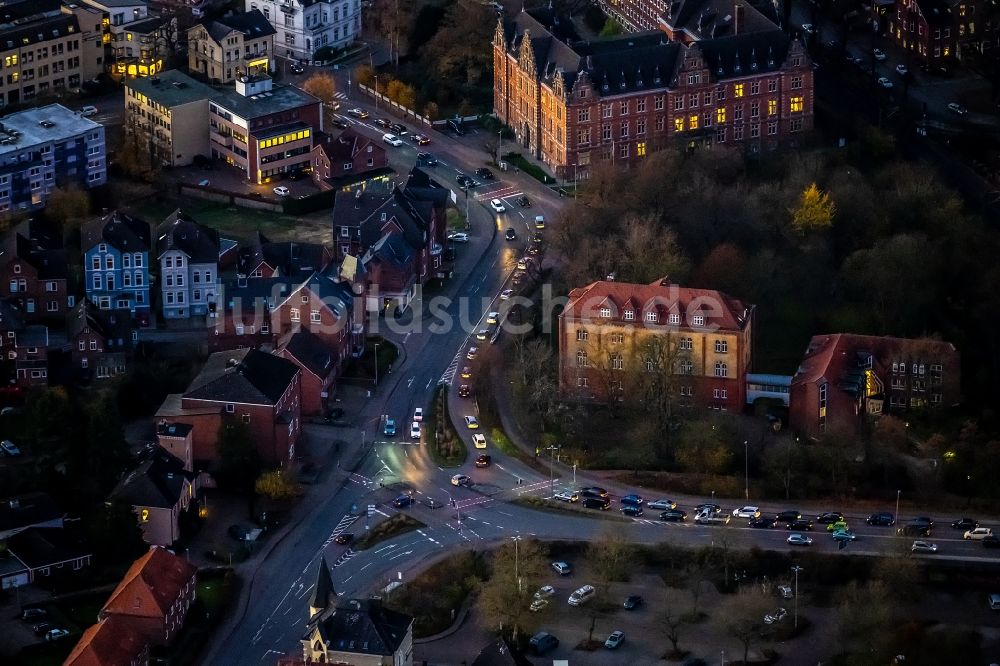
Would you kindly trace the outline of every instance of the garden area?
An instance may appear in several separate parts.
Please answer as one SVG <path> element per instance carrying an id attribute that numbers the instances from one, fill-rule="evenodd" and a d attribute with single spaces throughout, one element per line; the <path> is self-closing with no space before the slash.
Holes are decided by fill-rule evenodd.
<path id="1" fill-rule="evenodd" d="M 465 443 L 455 429 L 450 417 L 448 406 L 448 387 L 440 384 L 436 389 L 434 397 L 425 419 L 427 425 L 424 431 L 425 443 L 430 454 L 435 463 L 443 468 L 456 467 L 464 463 L 468 454 Z"/>

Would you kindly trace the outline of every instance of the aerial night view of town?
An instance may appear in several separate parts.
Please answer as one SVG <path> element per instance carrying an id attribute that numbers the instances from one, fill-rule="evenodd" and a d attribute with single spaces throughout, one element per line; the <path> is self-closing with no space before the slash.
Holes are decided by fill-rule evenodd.
<path id="1" fill-rule="evenodd" d="M 999 666 L 1000 657 L 1000 336 L 1000 4 L 995 0 L 0 0 L 0 665 L 10 666 Z"/>

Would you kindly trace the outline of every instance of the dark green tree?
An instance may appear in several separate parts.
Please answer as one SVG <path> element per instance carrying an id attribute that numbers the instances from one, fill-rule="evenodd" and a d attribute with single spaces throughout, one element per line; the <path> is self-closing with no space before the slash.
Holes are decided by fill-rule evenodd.
<path id="1" fill-rule="evenodd" d="M 94 550 L 94 555 L 102 565 L 132 562 L 148 548 L 142 537 L 142 533 L 133 507 L 120 500 L 99 503 L 96 508 L 85 516 L 82 524 L 88 542 Z"/>
<path id="2" fill-rule="evenodd" d="M 238 419 L 227 419 L 220 427 L 218 437 L 219 461 L 217 471 L 219 486 L 237 492 L 249 494 L 253 493 L 255 482 L 262 470 L 262 465 L 251 430 L 247 424 Z"/>

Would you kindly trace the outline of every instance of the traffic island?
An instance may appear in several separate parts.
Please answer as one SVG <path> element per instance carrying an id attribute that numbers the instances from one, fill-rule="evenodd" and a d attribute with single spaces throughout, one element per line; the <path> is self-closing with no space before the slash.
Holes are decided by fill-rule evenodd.
<path id="1" fill-rule="evenodd" d="M 425 432 L 426 444 L 431 457 L 437 465 L 443 468 L 457 467 L 465 463 L 468 453 L 465 443 L 455 429 L 452 423 L 448 409 L 448 387 L 444 385 L 439 385 L 426 418 L 427 426 Z"/>
<path id="2" fill-rule="evenodd" d="M 525 495 L 512 500 L 510 503 L 527 508 L 562 514 L 571 514 L 579 516 L 618 522 L 632 522 L 628 518 L 606 511 L 577 508 L 571 504 L 559 501 L 555 501 L 531 495 Z"/>
<path id="3" fill-rule="evenodd" d="M 352 546 L 355 551 L 365 550 L 381 542 L 411 531 L 426 527 L 424 523 L 406 514 L 396 514 L 371 528 Z"/>

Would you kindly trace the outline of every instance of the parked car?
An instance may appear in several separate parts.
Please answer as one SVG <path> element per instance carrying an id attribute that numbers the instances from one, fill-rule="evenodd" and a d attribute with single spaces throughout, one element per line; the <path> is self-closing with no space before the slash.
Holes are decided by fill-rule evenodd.
<path id="1" fill-rule="evenodd" d="M 826 529 L 828 532 L 832 532 L 849 529 L 849 526 L 847 522 L 843 520 L 841 520 L 827 525 Z"/>
<path id="2" fill-rule="evenodd" d="M 419 440 L 421 437 L 421 428 L 420 423 L 415 421 L 411 423 L 410 434 L 411 439 Z"/>
<path id="3" fill-rule="evenodd" d="M 636 494 L 629 494 L 622 497 L 620 501 L 623 505 L 642 506 L 644 502 L 643 498 Z"/>
<path id="4" fill-rule="evenodd" d="M 816 522 L 822 524 L 831 524 L 839 521 L 843 521 L 844 515 L 839 512 L 825 512 L 820 514 L 816 518 Z"/>
<path id="5" fill-rule="evenodd" d="M 769 625 L 777 623 L 784 619 L 787 615 L 787 610 L 783 608 L 778 608 L 773 612 L 765 615 L 764 620 L 765 624 Z"/>
<path id="6" fill-rule="evenodd" d="M 700 513 L 707 511 L 710 511 L 714 513 L 717 513 L 721 511 L 721 506 L 717 504 L 711 503 L 703 503 L 694 507 L 695 512 Z"/>
<path id="7" fill-rule="evenodd" d="M 506 289 L 501 292 L 499 297 L 501 301 L 509 300 L 514 293 L 514 289 Z"/>
<path id="8" fill-rule="evenodd" d="M 988 597 L 988 603 L 991 610 L 1000 610 L 1000 594 L 990 594 Z"/>
<path id="9" fill-rule="evenodd" d="M 685 511 L 676 509 L 660 512 L 659 518 L 661 521 L 680 522 L 685 520 L 687 515 Z"/>
<path id="10" fill-rule="evenodd" d="M 917 540 L 912 543 L 911 550 L 912 553 L 936 553 L 938 549 L 938 545 L 922 540 Z"/>
<path id="11" fill-rule="evenodd" d="M 505 239 L 508 241 L 515 241 L 517 238 L 516 231 L 512 228 L 508 228 L 505 233 Z"/>
<path id="12" fill-rule="evenodd" d="M 801 518 L 801 513 L 797 510 L 785 510 L 775 515 L 775 521 L 782 523 L 789 523 L 797 520 Z"/>
<path id="13" fill-rule="evenodd" d="M 505 213 L 506 209 L 503 203 L 498 199 L 492 199 L 490 202 L 490 206 L 497 214 L 501 214 Z"/>
<path id="14" fill-rule="evenodd" d="M 676 508 L 677 504 L 673 500 L 667 499 L 658 499 L 647 504 L 648 508 L 656 510 L 671 510 Z"/>
<path id="15" fill-rule="evenodd" d="M 591 600 L 596 594 L 596 590 L 593 586 L 588 584 L 581 587 L 574 591 L 568 598 L 568 604 L 572 606 L 580 606 L 585 604 Z"/>
<path id="16" fill-rule="evenodd" d="M 872 53 L 876 61 L 885 61 L 887 57 L 885 53 L 878 48 L 874 48 Z"/>
<path id="17" fill-rule="evenodd" d="M 490 169 L 484 167 L 482 168 L 478 168 L 475 172 L 476 176 L 484 180 L 492 180 L 496 178 Z"/>
<path id="18" fill-rule="evenodd" d="M 536 612 L 540 611 L 549 605 L 550 602 L 546 599 L 534 599 L 529 606 L 529 610 L 532 612 Z"/>
<path id="19" fill-rule="evenodd" d="M 928 525 L 920 523 L 913 523 L 911 522 L 901 527 L 897 528 L 897 534 L 903 536 L 912 536 L 925 537 L 930 535 L 931 528 Z"/>
<path id="20" fill-rule="evenodd" d="M 884 512 L 878 512 L 870 515 L 866 520 L 867 524 L 874 526 L 891 526 L 895 524 L 895 518 L 892 513 Z"/>
<path id="21" fill-rule="evenodd" d="M 883 76 L 879 76 L 878 79 L 878 85 L 887 90 L 892 87 L 892 81 L 891 81 Z"/>
<path id="22" fill-rule="evenodd" d="M 599 487 L 593 486 L 591 487 L 585 487 L 580 489 L 580 493 L 586 496 L 591 497 L 608 498 L 608 492 L 606 489 Z"/>
<path id="23" fill-rule="evenodd" d="M 555 590 L 552 586 L 546 585 L 539 588 L 539 590 L 534 593 L 534 599 L 544 599 L 555 595 Z"/>
<path id="24" fill-rule="evenodd" d="M 807 34 L 813 34 L 814 30 L 814 26 L 812 24 L 808 23 L 804 23 L 801 27 L 802 31 Z"/>
<path id="25" fill-rule="evenodd" d="M 784 599 L 790 599 L 795 596 L 795 592 L 792 589 L 792 585 L 778 585 L 778 596 Z"/>
<path id="26" fill-rule="evenodd" d="M 608 510 L 611 504 L 610 499 L 595 497 L 584 497 L 582 505 L 586 508 L 591 508 L 603 510 Z"/>
<path id="27" fill-rule="evenodd" d="M 813 523 L 806 519 L 800 519 L 788 523 L 786 527 L 788 530 L 803 531 L 811 531 L 813 528 Z"/>
<path id="28" fill-rule="evenodd" d="M 383 117 L 379 117 L 374 119 L 373 123 L 377 126 L 385 129 L 389 128 L 390 124 L 389 120 Z"/>
<path id="29" fill-rule="evenodd" d="M 422 152 L 417 154 L 418 161 L 424 165 L 432 167 L 437 166 L 438 162 L 437 158 L 431 154 Z"/>
<path id="30" fill-rule="evenodd" d="M 641 507 L 632 505 L 626 505 L 621 508 L 621 513 L 626 516 L 633 517 L 639 517 L 643 515 L 643 510 Z"/>
<path id="31" fill-rule="evenodd" d="M 346 545 L 352 542 L 354 537 L 353 533 L 340 533 L 335 539 L 335 543 L 339 545 Z"/>
<path id="32" fill-rule="evenodd" d="M 288 187 L 284 186 L 277 186 L 273 188 L 273 193 L 281 197 L 286 197 L 290 195 L 290 191 Z"/>
<path id="33" fill-rule="evenodd" d="M 979 527 L 979 522 L 973 518 L 963 517 L 952 522 L 951 525 L 952 529 L 972 530 Z"/>
<path id="34" fill-rule="evenodd" d="M 369 117 L 369 112 L 365 110 L 358 108 L 352 108 L 346 112 L 353 117 L 361 119 L 365 119 Z"/>
<path id="35" fill-rule="evenodd" d="M 947 109 L 952 112 L 958 115 L 966 115 L 968 112 L 967 108 L 960 104 L 953 102 L 947 104 Z"/>
<path id="36" fill-rule="evenodd" d="M 629 595 L 625 600 L 623 604 L 624 609 L 629 610 L 634 610 L 643 605 L 644 601 L 642 596 L 638 595 Z"/>
<path id="37" fill-rule="evenodd" d="M 487 454 L 481 454 L 476 458 L 475 465 L 478 468 L 482 468 L 489 467 L 491 463 L 491 456 Z"/>
<path id="38" fill-rule="evenodd" d="M 529 644 L 534 651 L 536 655 L 540 656 L 558 647 L 559 643 L 558 639 L 554 635 L 543 631 L 536 634 L 529 640 Z"/>
<path id="39" fill-rule="evenodd" d="M 29 621 L 47 617 L 47 610 L 40 607 L 31 607 L 23 610 L 20 617 L 21 621 Z"/>
<path id="40" fill-rule="evenodd" d="M 402 146 L 403 144 L 402 140 L 395 135 L 390 133 L 386 133 L 382 137 L 383 142 L 392 146 L 397 147 Z"/>
<path id="41" fill-rule="evenodd" d="M 391 418 L 386 418 L 385 423 L 383 429 L 383 434 L 387 437 L 394 437 L 396 434 L 396 428 L 397 428 L 395 420 Z"/>
<path id="42" fill-rule="evenodd" d="M 531 203 L 529 199 L 526 195 L 522 195 L 515 201 L 519 206 L 523 208 L 531 208 Z"/>
<path id="43" fill-rule="evenodd" d="M 967 540 L 982 540 L 993 535 L 992 529 L 987 527 L 978 527 L 971 530 L 967 530 L 962 537 Z"/>
<path id="44" fill-rule="evenodd" d="M 574 503 L 578 501 L 579 497 L 578 493 L 571 491 L 562 491 L 555 494 L 554 499 L 570 503 Z"/>
<path id="45" fill-rule="evenodd" d="M 427 145 L 431 142 L 429 137 L 418 133 L 411 136 L 411 141 L 418 145 Z"/>
<path id="46" fill-rule="evenodd" d="M 404 508 L 414 504 L 415 501 L 412 496 L 404 494 L 397 497 L 393 502 L 393 506 L 397 508 Z"/>
<path id="47" fill-rule="evenodd" d="M 400 136 L 405 136 L 408 132 L 407 128 L 403 125 L 399 123 L 390 123 L 389 127 L 394 133 Z"/>
<path id="48" fill-rule="evenodd" d="M 905 77 L 908 73 L 908 68 L 903 64 L 899 64 L 895 67 L 895 71 L 900 75 Z"/>
<path id="49" fill-rule="evenodd" d="M 305 73 L 305 68 L 301 64 L 297 63 L 293 63 L 289 65 L 289 69 L 293 74 L 298 75 Z"/>
<path id="50" fill-rule="evenodd" d="M 462 232 L 452 232 L 448 234 L 447 238 L 454 243 L 468 243 L 470 238 L 468 233 Z"/>
<path id="51" fill-rule="evenodd" d="M 606 649 L 617 649 L 624 640 L 625 635 L 623 631 L 619 630 L 614 630 L 606 640 L 604 645 Z"/>
<path id="52" fill-rule="evenodd" d="M 808 546 L 812 544 L 813 540 L 809 537 L 800 533 L 794 533 L 788 536 L 786 541 L 789 545 L 804 546 Z"/>
<path id="53" fill-rule="evenodd" d="M 21 451 L 17 445 L 16 445 L 10 440 L 5 439 L 5 440 L 0 441 L 0 454 L 2 454 L 11 457 L 16 457 L 21 455 Z"/>
<path id="54" fill-rule="evenodd" d="M 32 628 L 33 633 L 37 636 L 44 636 L 47 632 L 55 627 L 51 623 L 47 622 L 41 622 L 33 625 Z"/>
<path id="55" fill-rule="evenodd" d="M 553 561 L 551 567 L 560 575 L 568 575 L 572 573 L 572 569 L 568 563 L 564 561 Z"/>
<path id="56" fill-rule="evenodd" d="M 45 641 L 49 642 L 56 641 L 65 637 L 71 633 L 67 630 L 62 628 L 54 628 L 47 631 L 45 635 Z"/>
<path id="57" fill-rule="evenodd" d="M 80 109 L 79 114 L 83 117 L 90 117 L 94 116 L 98 114 L 98 109 L 94 106 L 90 105 L 86 105 Z"/>
<path id="58" fill-rule="evenodd" d="M 770 529 L 775 526 L 775 522 L 773 519 L 760 516 L 759 517 L 753 518 L 748 521 L 748 527 L 756 529 Z"/>
<path id="59" fill-rule="evenodd" d="M 487 448 L 487 442 L 485 436 L 481 433 L 475 433 L 472 437 L 475 449 L 483 449 Z"/>
<path id="60" fill-rule="evenodd" d="M 738 518 L 751 518 L 758 517 L 760 513 L 759 507 L 747 505 L 733 510 L 732 515 Z"/>

